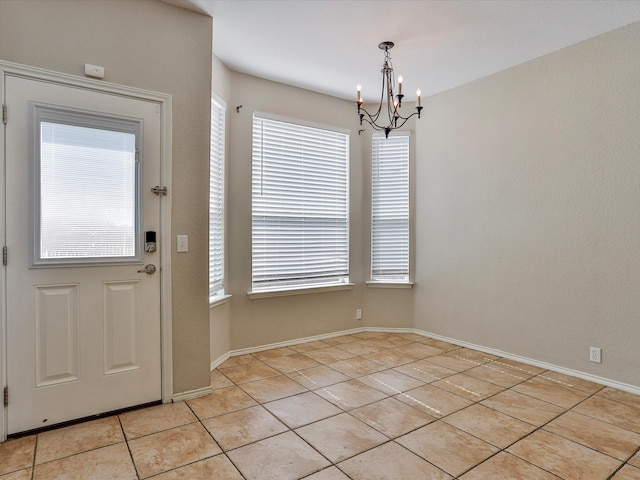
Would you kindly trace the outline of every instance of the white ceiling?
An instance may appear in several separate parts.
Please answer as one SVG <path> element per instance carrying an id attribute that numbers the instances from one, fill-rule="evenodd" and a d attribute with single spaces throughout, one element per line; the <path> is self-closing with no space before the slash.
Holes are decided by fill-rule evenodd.
<path id="1" fill-rule="evenodd" d="M 640 0 L 308 0 L 164 0 L 170 3 L 213 16 L 213 52 L 231 70 L 355 101 L 356 84 L 361 83 L 364 100 L 380 98 L 383 51 L 377 48 L 381 41 L 393 41 L 392 60 L 397 75 L 403 74 L 407 100 L 415 100 L 415 89 L 420 87 L 425 97 L 480 78 L 622 26 L 640 20 Z"/>

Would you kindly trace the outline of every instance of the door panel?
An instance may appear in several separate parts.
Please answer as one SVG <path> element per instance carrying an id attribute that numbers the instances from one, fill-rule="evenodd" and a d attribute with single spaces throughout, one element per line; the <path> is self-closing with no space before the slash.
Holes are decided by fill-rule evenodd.
<path id="1" fill-rule="evenodd" d="M 36 387 L 43 387 L 78 380 L 79 376 L 79 346 L 78 285 L 56 285 L 54 286 L 35 286 L 34 292 L 35 296 L 35 345 Z"/>
<path id="2" fill-rule="evenodd" d="M 158 103 L 10 75 L 6 77 L 5 96 L 10 118 L 6 127 L 6 242 L 9 253 L 7 268 L 7 383 L 9 387 L 8 433 L 15 433 L 161 399 L 160 290 L 160 267 L 154 275 L 140 272 L 145 264 L 160 265 L 161 244 L 154 252 L 144 252 L 143 231 L 160 231 L 160 198 L 150 190 L 160 183 L 160 109 Z M 131 181 L 131 148 L 94 148 L 112 134 L 132 124 L 141 126 L 135 134 L 135 189 L 110 183 L 108 174 L 115 169 L 125 169 L 124 181 Z M 68 139 L 63 130 L 51 126 L 70 124 L 73 135 L 85 128 L 80 125 L 88 120 L 95 132 L 88 132 L 91 141 Z M 43 243 L 59 249 L 52 255 L 51 248 L 41 249 L 41 234 L 48 236 Z M 51 191 L 57 192 L 57 210 L 52 208 Z M 54 149 L 58 157 L 42 158 Z M 63 116 L 46 116 L 58 109 Z M 46 216 L 47 225 L 41 229 L 41 222 Z M 109 217 L 108 222 L 93 222 Z M 69 248 L 67 243 L 82 246 Z"/>
<path id="3" fill-rule="evenodd" d="M 104 375 L 112 374 L 141 369 L 141 353 L 140 331 L 142 327 L 139 323 L 140 315 L 140 281 L 127 281 L 123 282 L 103 282 L 103 315 L 105 366 Z"/>

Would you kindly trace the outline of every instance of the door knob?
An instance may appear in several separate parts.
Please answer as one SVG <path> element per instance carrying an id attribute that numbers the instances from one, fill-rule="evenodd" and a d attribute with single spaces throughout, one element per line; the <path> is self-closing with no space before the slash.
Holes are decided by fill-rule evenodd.
<path id="1" fill-rule="evenodd" d="M 152 264 L 146 264 L 144 268 L 137 271 L 139 273 L 146 273 L 150 275 L 155 273 L 156 271 L 156 266 Z"/>

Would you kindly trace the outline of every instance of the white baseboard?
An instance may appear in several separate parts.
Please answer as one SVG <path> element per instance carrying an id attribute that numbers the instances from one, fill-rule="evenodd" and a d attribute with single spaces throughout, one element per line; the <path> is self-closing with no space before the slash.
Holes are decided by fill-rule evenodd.
<path id="1" fill-rule="evenodd" d="M 560 373 L 579 378 L 634 394 L 640 395 L 640 386 L 631 385 L 602 377 L 540 361 L 502 351 L 424 331 L 413 328 L 363 327 L 352 329 L 309 337 L 231 351 L 211 363 L 211 371 L 230 357 L 259 352 L 266 350 L 331 338 L 344 335 L 365 332 L 394 333 L 412 333 L 429 338 L 443 341 L 497 356 Z"/>
<path id="2" fill-rule="evenodd" d="M 210 371 L 212 371 L 225 361 L 232 356 L 232 352 L 227 352 L 227 353 L 215 360 L 210 364 Z"/>
<path id="3" fill-rule="evenodd" d="M 576 370 L 570 369 L 552 364 L 494 349 L 451 338 L 436 334 L 415 329 L 413 329 L 413 333 L 430 338 L 447 342 L 486 353 L 534 366 L 575 377 L 624 391 L 634 394 L 640 395 L 640 387 L 624 383 L 598 376 Z"/>
<path id="4" fill-rule="evenodd" d="M 212 386 L 208 386 L 202 388 L 184 392 L 176 393 L 172 396 L 172 401 L 177 402 L 196 398 L 207 395 L 213 392 Z"/>
<path id="5" fill-rule="evenodd" d="M 253 347 L 230 351 L 226 357 L 230 357 L 259 352 L 261 351 L 290 346 L 302 343 L 307 343 L 320 340 L 367 331 L 367 328 L 359 328 L 346 330 L 325 334 L 286 341 Z M 217 359 L 215 363 L 219 364 Z"/>

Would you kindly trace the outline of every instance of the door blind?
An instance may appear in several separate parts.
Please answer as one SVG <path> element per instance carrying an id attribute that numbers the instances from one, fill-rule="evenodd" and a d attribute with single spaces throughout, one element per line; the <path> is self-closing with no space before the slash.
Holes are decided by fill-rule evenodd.
<path id="1" fill-rule="evenodd" d="M 136 134 L 126 131 L 118 131 L 116 124 L 103 128 L 93 128 L 90 115 L 85 116 L 86 125 L 75 125 L 66 123 L 69 119 L 62 113 L 50 114 L 61 119 L 51 121 L 41 120 L 48 112 L 41 109 L 35 113 L 40 117 L 37 127 L 39 154 L 35 166 L 39 171 L 35 190 L 39 198 L 35 206 L 38 220 L 34 261 L 39 264 L 80 260 L 100 260 L 133 258 L 136 254 L 137 210 L 137 185 Z"/>

